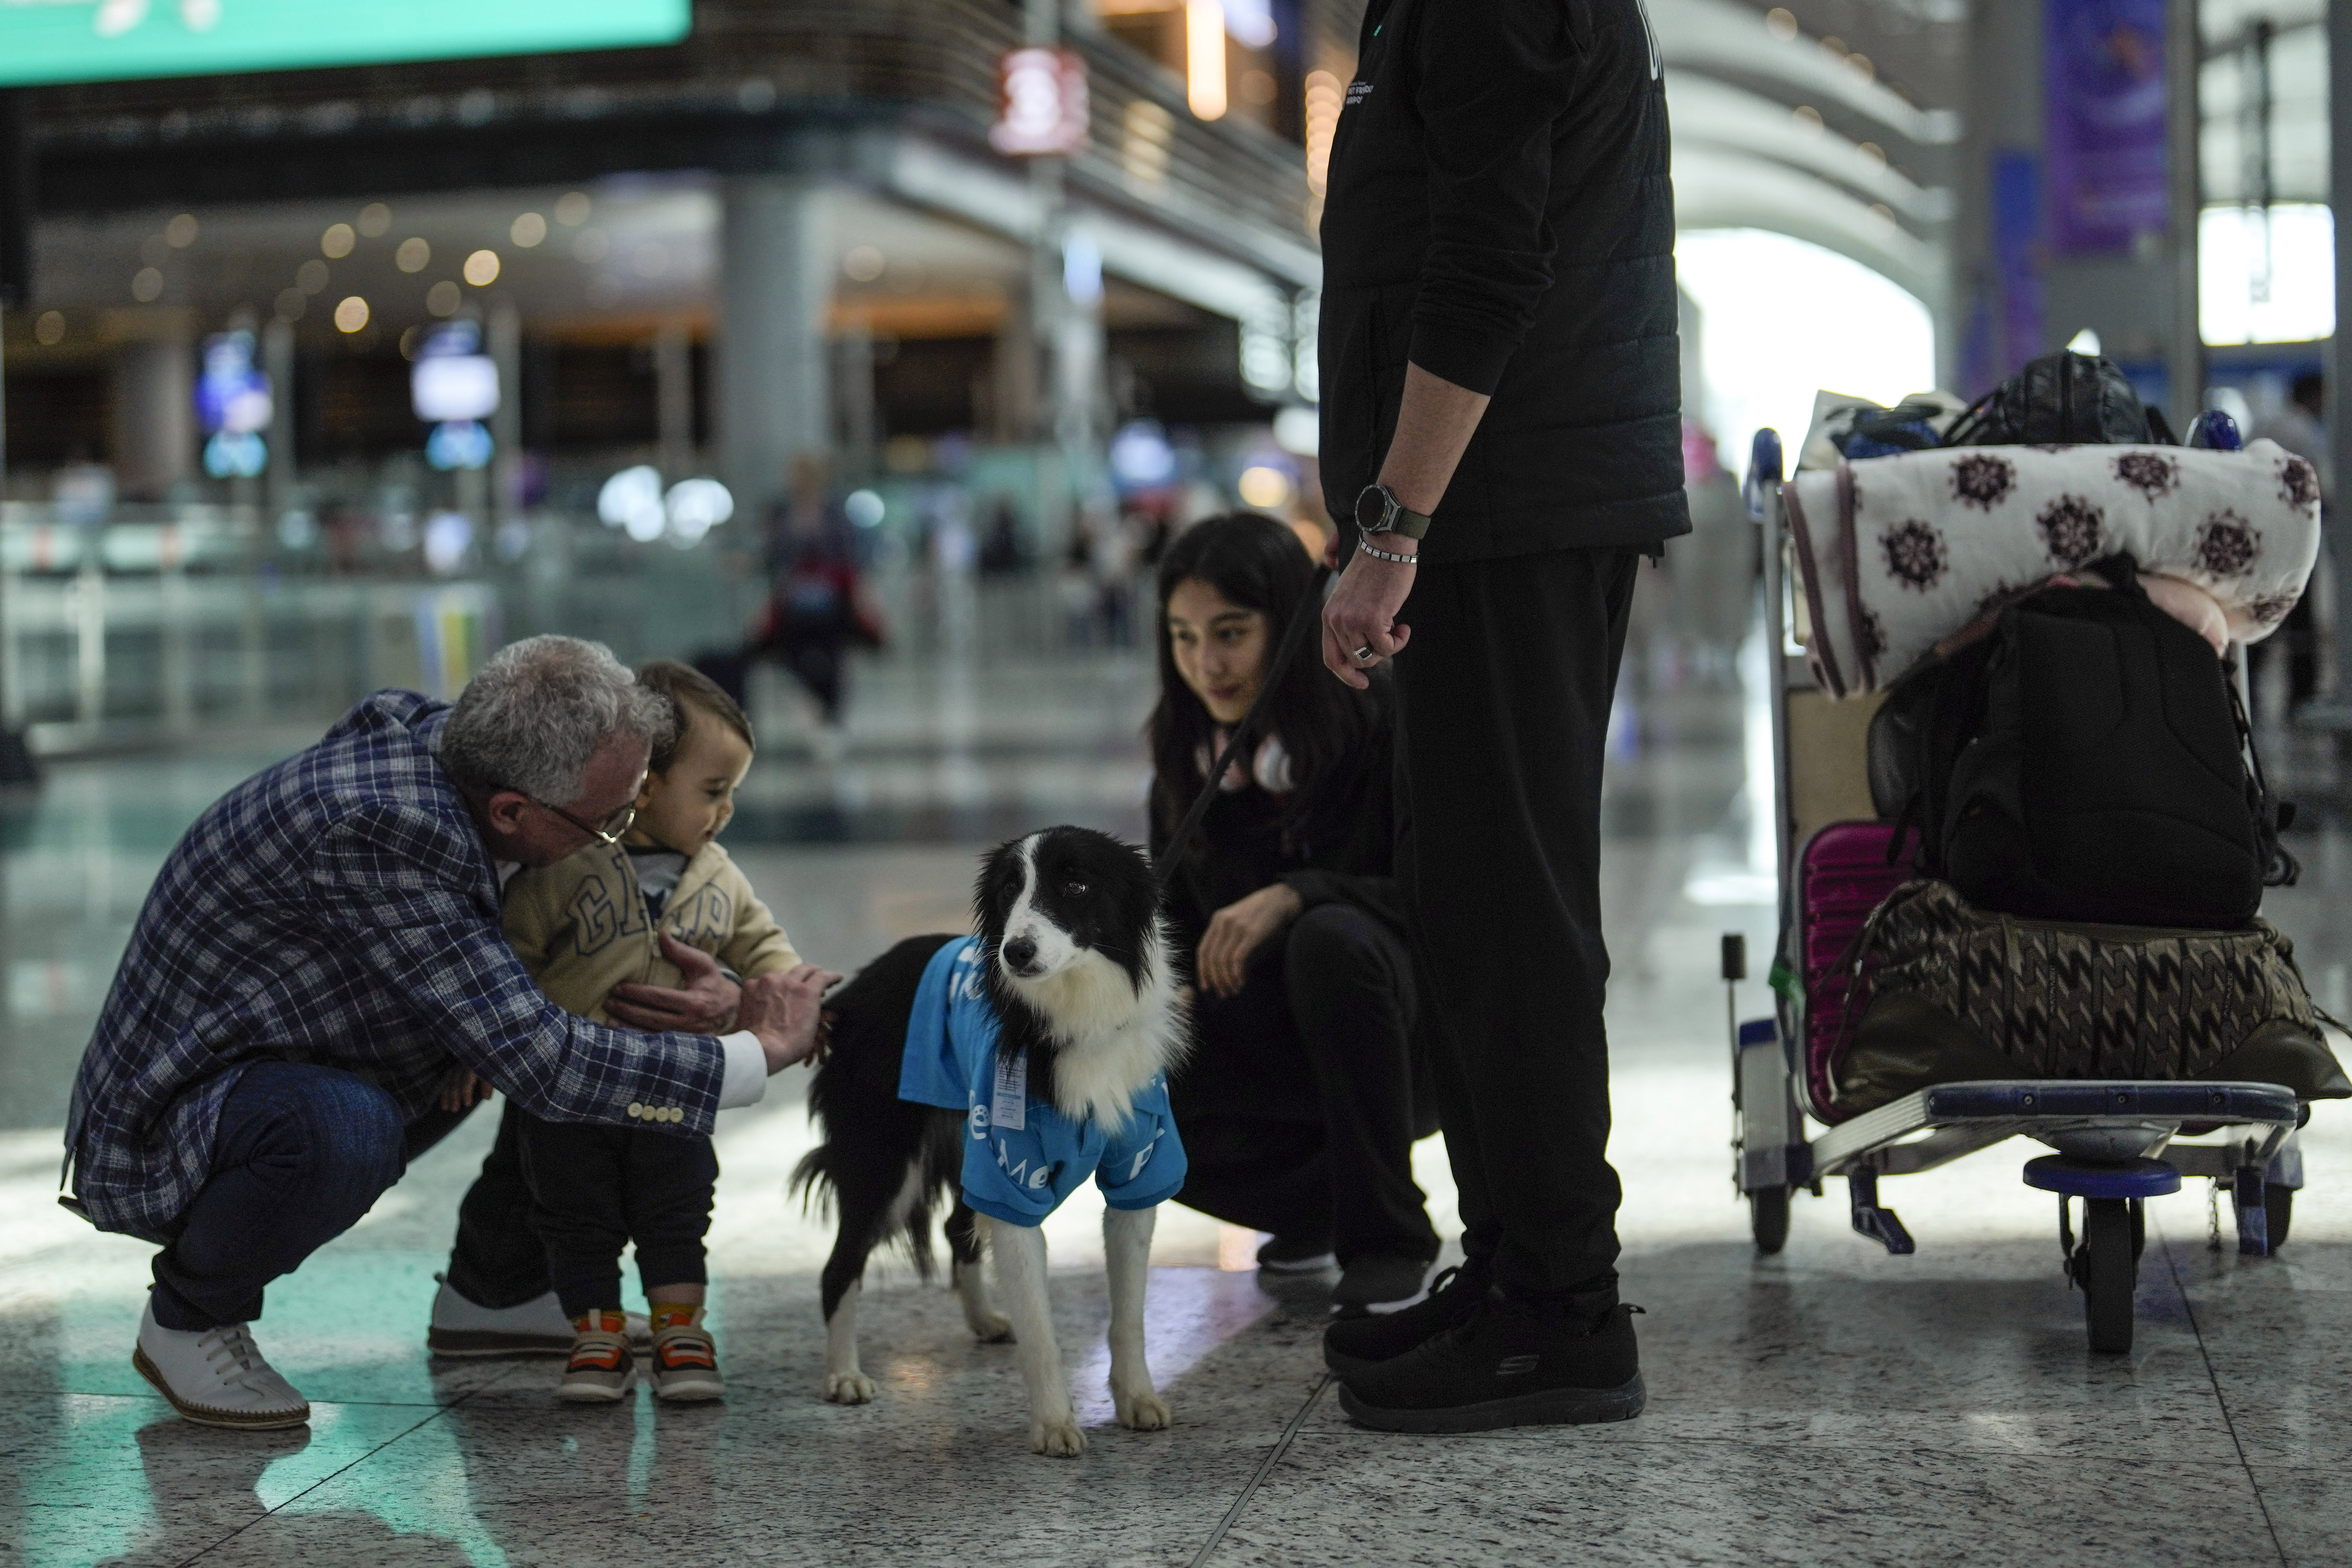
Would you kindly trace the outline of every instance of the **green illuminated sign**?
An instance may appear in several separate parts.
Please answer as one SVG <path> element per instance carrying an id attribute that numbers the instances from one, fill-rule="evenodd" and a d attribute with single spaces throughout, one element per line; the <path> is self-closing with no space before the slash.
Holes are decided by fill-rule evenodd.
<path id="1" fill-rule="evenodd" d="M 241 72 L 676 43 L 690 30 L 690 0 L 0 0 L 0 86 Z"/>

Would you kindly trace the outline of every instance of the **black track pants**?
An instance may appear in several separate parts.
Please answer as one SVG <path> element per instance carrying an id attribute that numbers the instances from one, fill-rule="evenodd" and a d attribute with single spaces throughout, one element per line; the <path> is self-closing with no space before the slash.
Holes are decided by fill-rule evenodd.
<path id="1" fill-rule="evenodd" d="M 1411 645 L 1394 664 L 1398 693 L 1399 876 L 1413 918 L 1428 1036 L 1434 1049 L 1439 1104 L 1470 1252 L 1493 1251 L 1497 1280 L 1513 1290 L 1552 1293 L 1613 1275 L 1620 1182 L 1604 1156 L 1611 1118 L 1603 1003 L 1609 964 L 1601 927 L 1599 877 L 1601 772 L 1610 710 L 1640 555 L 1632 549 L 1574 549 L 1422 569 L 1400 620 L 1412 629 Z"/>
<path id="2" fill-rule="evenodd" d="M 1251 957 L 1241 989 L 1229 998 L 1203 995 L 1199 1003 L 1200 1050 L 1171 1083 L 1190 1169 L 1180 1202 L 1228 1221 L 1287 1237 L 1328 1236 L 1342 1264 L 1373 1254 L 1434 1258 L 1439 1244 L 1411 1169 L 1411 1146 L 1418 1132 L 1411 1040 L 1416 1001 L 1411 955 L 1402 940 L 1378 917 L 1348 903 L 1332 903 L 1309 910 Z"/>

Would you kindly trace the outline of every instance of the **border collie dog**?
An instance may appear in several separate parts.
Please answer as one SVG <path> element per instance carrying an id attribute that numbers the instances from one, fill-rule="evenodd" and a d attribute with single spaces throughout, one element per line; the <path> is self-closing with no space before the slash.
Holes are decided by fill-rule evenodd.
<path id="1" fill-rule="evenodd" d="M 793 1173 L 793 1190 L 830 1204 L 838 1218 L 837 1240 L 821 1280 L 828 1337 L 824 1397 L 842 1404 L 870 1401 L 877 1387 L 860 1368 L 855 1322 L 865 1262 L 875 1249 L 899 1240 L 928 1278 L 931 1218 L 943 1194 L 953 1195 L 945 1226 L 954 1285 L 971 1330 L 984 1343 L 1013 1339 L 1030 1404 L 1033 1450 L 1069 1458 L 1085 1448 L 1051 1327 L 1043 1218 L 1088 1175 L 1105 1190 L 1111 1389 L 1119 1423 L 1133 1429 L 1161 1429 L 1171 1419 L 1145 1363 L 1143 1304 L 1156 1206 L 1181 1186 L 1185 1161 L 1168 1105 L 1164 1075 L 1178 1061 L 1189 1034 L 1149 860 L 1130 844 L 1093 831 L 1064 825 L 1005 843 L 985 857 L 975 891 L 976 936 L 913 937 L 884 952 L 825 1004 L 829 1045 L 810 1092 L 823 1140 Z M 1006 1312 L 995 1309 L 981 1268 L 983 1243 L 995 1253 Z"/>

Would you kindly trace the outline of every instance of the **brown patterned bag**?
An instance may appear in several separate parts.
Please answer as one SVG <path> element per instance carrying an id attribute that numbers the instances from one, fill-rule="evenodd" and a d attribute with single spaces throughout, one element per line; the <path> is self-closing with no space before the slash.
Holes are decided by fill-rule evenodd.
<path id="1" fill-rule="evenodd" d="M 1988 1079 L 2209 1080 L 2282 1083 L 2305 1100 L 2352 1097 L 2352 1088 L 2326 1041 L 2287 937 L 2260 919 L 2243 930 L 2219 932 L 2045 922 L 1975 910 L 1948 883 L 1925 879 L 1906 883 L 1880 904 L 1857 941 L 1853 969 L 1876 957 L 1859 1025 L 1832 1064 L 1837 1107 L 1859 1114 L 1934 1083 Z"/>

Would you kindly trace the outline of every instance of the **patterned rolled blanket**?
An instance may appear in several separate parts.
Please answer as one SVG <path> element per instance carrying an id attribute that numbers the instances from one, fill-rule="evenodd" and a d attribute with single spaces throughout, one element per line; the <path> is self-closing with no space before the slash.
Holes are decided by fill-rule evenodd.
<path id="1" fill-rule="evenodd" d="M 2314 465 L 2264 439 L 2239 453 L 2147 445 L 2006 446 L 1937 449 L 1837 464 L 1834 469 L 1797 473 L 1782 488 L 1796 558 L 1797 584 L 1811 615 L 1807 651 L 1817 680 L 1832 696 L 1853 696 L 1890 684 L 1925 653 L 2021 593 L 2103 557 L 2129 553 L 2143 572 L 2177 578 L 2204 590 L 2221 605 L 2232 639 L 2252 643 L 2272 632 L 2298 601 L 2319 547 L 2320 492 Z"/>

